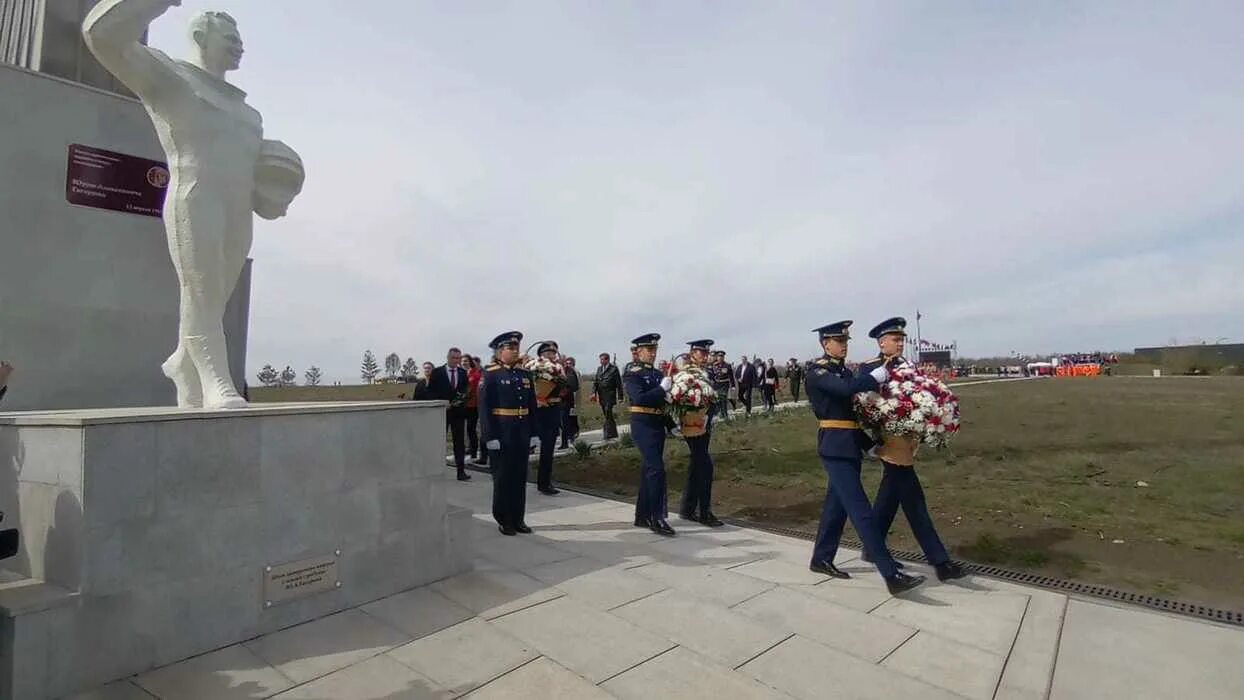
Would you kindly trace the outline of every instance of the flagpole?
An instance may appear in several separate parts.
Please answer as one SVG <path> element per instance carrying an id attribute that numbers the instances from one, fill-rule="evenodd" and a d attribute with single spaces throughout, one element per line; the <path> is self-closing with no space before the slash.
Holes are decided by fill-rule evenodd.
<path id="1" fill-rule="evenodd" d="M 917 336 L 917 343 L 915 363 L 918 367 L 921 363 L 921 354 L 923 345 L 920 327 L 921 313 L 917 307 L 916 314 Z"/>

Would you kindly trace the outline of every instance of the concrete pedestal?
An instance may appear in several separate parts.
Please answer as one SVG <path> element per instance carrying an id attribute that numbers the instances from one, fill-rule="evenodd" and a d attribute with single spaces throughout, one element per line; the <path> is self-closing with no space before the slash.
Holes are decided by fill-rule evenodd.
<path id="1" fill-rule="evenodd" d="M 0 414 L 0 509 L 7 513 L 6 525 L 22 529 L 22 552 L 0 566 L 10 570 L 8 585 L 0 576 L 0 698 L 58 697 L 454 575 L 471 568 L 470 513 L 446 506 L 443 402 L 403 403 L 274 404 L 227 412 L 157 408 Z M 273 573 L 314 563 L 327 564 L 327 576 L 273 596 Z"/>

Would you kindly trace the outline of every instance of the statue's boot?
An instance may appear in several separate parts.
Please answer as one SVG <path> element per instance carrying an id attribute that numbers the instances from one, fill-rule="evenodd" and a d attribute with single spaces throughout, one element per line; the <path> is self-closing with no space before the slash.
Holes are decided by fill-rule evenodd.
<path id="1" fill-rule="evenodd" d="M 198 370 L 199 381 L 203 389 L 203 407 L 210 409 L 231 409 L 248 407 L 248 403 L 237 391 L 229 375 L 226 347 L 223 337 L 217 339 L 204 336 L 187 336 L 182 340 Z"/>
<path id="2" fill-rule="evenodd" d="M 177 397 L 177 406 L 185 408 L 198 408 L 203 406 L 203 392 L 198 371 L 183 342 L 179 344 L 176 350 L 161 366 L 163 372 L 175 385 Z"/>

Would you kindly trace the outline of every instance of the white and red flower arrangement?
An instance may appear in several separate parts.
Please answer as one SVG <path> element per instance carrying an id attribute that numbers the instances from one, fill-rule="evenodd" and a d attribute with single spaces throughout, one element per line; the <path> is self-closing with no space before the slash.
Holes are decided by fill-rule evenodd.
<path id="1" fill-rule="evenodd" d="M 668 392 L 668 403 L 675 414 L 681 415 L 691 411 L 700 411 L 708 409 L 717 396 L 707 371 L 697 366 L 688 364 L 675 374 L 672 378 L 672 385 Z"/>
<path id="2" fill-rule="evenodd" d="M 532 373 L 534 379 L 559 384 L 565 382 L 565 371 L 562 364 L 544 357 L 538 355 L 525 358 L 523 368 Z"/>
<path id="3" fill-rule="evenodd" d="M 861 423 L 874 439 L 879 440 L 883 434 L 909 437 L 937 448 L 946 447 L 951 436 L 960 429 L 959 401 L 956 395 L 941 381 L 923 374 L 909 365 L 901 365 L 890 369 L 888 381 L 881 384 L 878 391 L 856 394 L 855 401 L 857 415 Z"/>

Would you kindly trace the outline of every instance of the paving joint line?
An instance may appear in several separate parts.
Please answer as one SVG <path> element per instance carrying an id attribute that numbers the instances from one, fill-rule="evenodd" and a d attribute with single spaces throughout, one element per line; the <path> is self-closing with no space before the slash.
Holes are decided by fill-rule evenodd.
<path id="1" fill-rule="evenodd" d="M 891 656 L 922 631 L 917 627 L 911 634 L 892 650 L 891 650 L 875 663 L 875 665 L 880 665 Z"/>
<path id="2" fill-rule="evenodd" d="M 1002 682 L 1014 651 L 1025 620 L 1032 606 L 1032 597 L 1030 594 L 1025 602 L 1025 609 L 1016 628 L 1015 634 L 1012 640 L 1002 664 L 997 681 L 991 698 L 996 698 L 1001 688 Z"/>
<path id="3" fill-rule="evenodd" d="M 478 691 L 523 668 L 543 658 L 549 658 L 543 654 L 538 654 L 533 658 L 528 660 L 511 669 L 500 674 L 466 691 L 452 695 L 455 698 L 461 698 Z M 552 659 L 548 659 L 555 663 Z"/>
<path id="4" fill-rule="evenodd" d="M 747 659 L 740 664 L 732 668 L 732 670 L 737 671 L 748 664 L 793 638 L 798 635 L 795 633 L 790 633 L 789 635 L 772 645 L 764 649 L 758 653 Z"/>
<path id="5" fill-rule="evenodd" d="M 627 668 L 604 679 L 594 685 L 600 686 L 622 675 L 681 647 L 681 645 L 671 641 L 672 646 Z"/>

